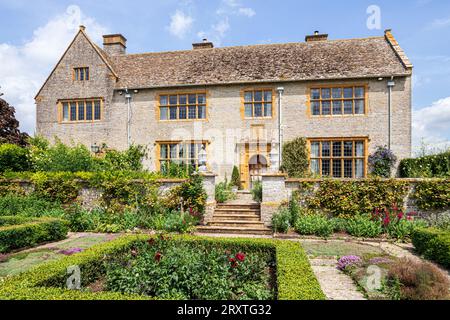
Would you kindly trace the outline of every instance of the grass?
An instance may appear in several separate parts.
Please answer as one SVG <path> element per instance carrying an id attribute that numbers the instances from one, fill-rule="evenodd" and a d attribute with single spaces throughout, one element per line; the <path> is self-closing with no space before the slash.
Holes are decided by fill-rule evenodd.
<path id="1" fill-rule="evenodd" d="M 348 255 L 369 256 L 379 256 L 384 254 L 382 249 L 368 245 L 361 244 L 349 242 L 339 242 L 309 241 L 301 241 L 303 247 L 308 256 L 313 257 L 339 257 Z"/>
<path id="2" fill-rule="evenodd" d="M 86 249 L 103 242 L 111 240 L 109 235 L 103 234 L 91 234 L 84 236 L 68 240 L 65 240 L 41 247 L 23 251 L 4 256 L 0 261 L 0 278 L 8 276 L 15 275 L 28 270 L 31 268 L 49 261 L 58 260 L 66 255 L 59 253 L 60 250 L 75 248 L 79 248 Z"/>

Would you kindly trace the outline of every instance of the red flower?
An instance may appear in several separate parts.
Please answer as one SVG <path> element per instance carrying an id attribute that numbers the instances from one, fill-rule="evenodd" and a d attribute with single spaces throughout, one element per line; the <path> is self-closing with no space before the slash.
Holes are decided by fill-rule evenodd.
<path id="1" fill-rule="evenodd" d="M 157 262 L 159 262 L 161 260 L 162 254 L 159 252 L 158 251 L 155 255 L 155 257 L 154 257 Z"/>
<path id="2" fill-rule="evenodd" d="M 155 241 L 155 239 L 154 238 L 150 238 L 147 242 L 149 245 L 153 245 Z"/>
<path id="3" fill-rule="evenodd" d="M 390 223 L 390 219 L 388 215 L 383 219 L 383 223 L 385 227 L 386 226 Z"/>
<path id="4" fill-rule="evenodd" d="M 230 264 L 231 262 L 231 267 L 234 268 L 238 266 L 238 265 L 237 261 L 233 258 L 229 258 Z"/>
<path id="5" fill-rule="evenodd" d="M 401 220 L 403 218 L 404 214 L 402 211 L 400 211 L 397 216 L 398 219 Z"/>
<path id="6" fill-rule="evenodd" d="M 245 259 L 245 254 L 241 252 L 240 252 L 238 253 L 237 253 L 235 257 L 236 257 L 237 260 L 243 262 Z"/>

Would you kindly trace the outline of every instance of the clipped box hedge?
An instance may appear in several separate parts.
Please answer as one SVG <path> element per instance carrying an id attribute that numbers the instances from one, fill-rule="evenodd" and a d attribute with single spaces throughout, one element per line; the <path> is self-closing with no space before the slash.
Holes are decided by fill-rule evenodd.
<path id="1" fill-rule="evenodd" d="M 100 278 L 105 272 L 103 261 L 106 255 L 113 255 L 130 249 L 139 242 L 147 241 L 150 237 L 146 235 L 127 235 L 110 242 L 97 245 L 80 253 L 41 265 L 24 273 L 5 279 L 0 288 L 0 299 L 53 300 L 92 300 L 111 299 L 118 300 L 155 299 L 147 296 L 126 294 L 114 292 L 95 292 L 77 291 L 65 289 L 67 277 L 67 267 L 75 265 L 79 266 L 81 271 L 81 287 L 85 287 Z M 326 298 L 311 268 L 305 252 L 299 243 L 287 241 L 264 239 L 234 239 L 182 236 L 174 236 L 175 240 L 179 241 L 200 242 L 204 245 L 215 247 L 231 247 L 241 250 L 270 251 L 275 253 L 277 286 L 277 299 L 282 300 L 321 300 Z"/>
<path id="2" fill-rule="evenodd" d="M 66 237 L 68 230 L 67 222 L 61 219 L 53 218 L 30 218 L 15 216 L 0 216 L 0 253 L 6 253 L 16 249 L 33 246 L 43 242 L 60 240 Z"/>
<path id="3" fill-rule="evenodd" d="M 428 228 L 426 229 L 420 229 L 415 231 L 412 236 L 412 242 L 416 249 L 418 253 L 422 254 L 428 259 L 435 261 L 440 264 L 450 269 L 450 232 L 434 228 Z"/>
<path id="4" fill-rule="evenodd" d="M 410 158 L 401 160 L 399 167 L 400 176 L 404 178 L 415 178 L 450 177 L 450 150 L 439 154 L 426 156 L 418 158 Z"/>

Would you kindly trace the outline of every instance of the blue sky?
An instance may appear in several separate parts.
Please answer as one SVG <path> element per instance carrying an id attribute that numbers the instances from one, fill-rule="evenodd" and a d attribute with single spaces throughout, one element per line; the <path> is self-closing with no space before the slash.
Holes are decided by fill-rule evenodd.
<path id="1" fill-rule="evenodd" d="M 120 1 L 107 0 L 103 1 L 0 0 L 0 85 L 6 97 L 17 109 L 18 116 L 24 130 L 33 133 L 35 111 L 32 98 L 77 30 L 79 22 L 85 24 L 89 35 L 99 44 L 103 33 L 122 33 L 128 40 L 128 53 L 188 49 L 194 41 L 207 37 L 220 46 L 240 45 L 262 43 L 303 41 L 305 35 L 317 30 L 329 34 L 330 39 L 361 37 L 382 35 L 385 28 L 392 28 L 394 35 L 415 66 L 414 71 L 413 107 L 415 112 L 413 125 L 415 146 L 423 138 L 434 147 L 442 148 L 450 144 L 450 1 L 420 0 L 376 1 L 352 0 L 343 2 L 319 0 L 311 1 L 279 0 L 176 0 L 127 1 L 126 6 Z M 368 7 L 374 4 L 380 9 L 381 17 L 380 29 L 367 28 Z"/>

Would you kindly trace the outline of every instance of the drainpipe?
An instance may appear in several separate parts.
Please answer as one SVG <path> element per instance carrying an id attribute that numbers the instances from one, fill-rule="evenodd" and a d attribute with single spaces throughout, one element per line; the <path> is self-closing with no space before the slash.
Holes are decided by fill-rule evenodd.
<path id="1" fill-rule="evenodd" d="M 131 144 L 131 95 L 128 91 L 128 89 L 125 89 L 125 96 L 127 103 L 127 144 L 129 148 Z"/>
<path id="2" fill-rule="evenodd" d="M 279 168 L 281 168 L 282 162 L 282 96 L 284 92 L 284 87 L 279 87 L 277 88 L 278 96 L 278 134 L 279 152 L 279 157 L 278 162 Z"/>
<path id="3" fill-rule="evenodd" d="M 395 85 L 394 78 L 392 75 L 391 80 L 389 80 L 387 84 L 388 88 L 388 149 L 391 150 L 392 132 L 392 89 Z"/>

